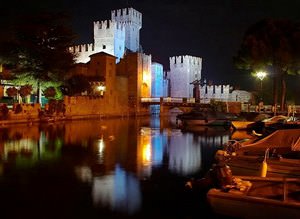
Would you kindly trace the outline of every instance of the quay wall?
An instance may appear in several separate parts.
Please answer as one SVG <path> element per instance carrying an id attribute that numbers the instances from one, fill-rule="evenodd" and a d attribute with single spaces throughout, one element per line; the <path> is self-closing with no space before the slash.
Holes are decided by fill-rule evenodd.
<path id="1" fill-rule="evenodd" d="M 13 108 L 8 110 L 7 114 L 0 113 L 0 125 L 5 125 L 21 123 L 43 122 L 48 120 L 44 119 L 48 117 L 54 119 L 55 121 L 64 120 L 88 119 L 95 118 L 123 117 L 136 116 L 143 116 L 150 115 L 149 107 L 139 107 L 135 108 L 131 107 L 128 107 L 128 101 L 120 100 L 117 98 L 112 98 L 84 96 L 79 96 L 75 97 L 65 97 L 63 101 L 65 109 L 65 111 L 63 112 L 48 114 L 46 109 L 41 108 L 40 104 L 14 104 Z"/>
<path id="2" fill-rule="evenodd" d="M 72 118 L 81 117 L 91 117 L 96 116 L 100 117 L 105 116 L 103 117 L 118 116 L 129 116 L 129 109 L 127 105 L 128 104 L 118 104 L 118 100 L 116 99 L 109 99 L 109 100 L 102 97 L 76 96 L 78 97 L 65 97 L 64 99 L 65 109 L 66 109 L 65 114 L 66 117 L 74 117 Z"/>

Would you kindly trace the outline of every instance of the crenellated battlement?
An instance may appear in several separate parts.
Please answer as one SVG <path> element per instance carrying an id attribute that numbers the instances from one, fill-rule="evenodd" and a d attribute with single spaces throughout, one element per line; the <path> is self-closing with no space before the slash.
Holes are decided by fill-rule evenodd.
<path id="1" fill-rule="evenodd" d="M 91 44 L 85 44 L 77 45 L 70 47 L 69 46 L 69 51 L 71 51 L 73 53 L 80 53 L 89 52 L 93 52 L 95 49 L 94 43 L 89 43 Z"/>
<path id="2" fill-rule="evenodd" d="M 221 101 L 228 101 L 228 99 L 230 96 L 230 86 L 228 85 L 205 85 L 207 84 L 200 86 L 200 98 L 201 98 L 203 103 L 209 103 L 211 99 L 213 99 Z"/>
<path id="3" fill-rule="evenodd" d="M 105 38 L 106 39 L 111 38 L 111 39 L 113 43 L 113 38 L 125 40 L 125 28 L 123 24 L 110 20 L 107 20 L 103 21 L 98 21 L 94 22 L 94 41 L 96 45 L 96 47 L 100 46 L 98 45 L 99 39 L 106 43 L 104 39 Z"/>
<path id="4" fill-rule="evenodd" d="M 191 65 L 202 66 L 202 58 L 198 57 L 191 56 L 187 55 L 183 56 L 178 56 L 170 57 L 169 59 L 170 63 L 170 67 L 172 65 L 180 64 L 187 65 Z"/>
<path id="5" fill-rule="evenodd" d="M 106 20 L 102 21 L 98 21 L 94 22 L 94 32 L 101 30 L 107 31 L 107 29 L 118 30 L 122 30 L 123 32 L 124 28 L 124 25 L 121 23 L 111 20 Z"/>
<path id="6" fill-rule="evenodd" d="M 112 10 L 111 13 L 111 19 L 114 21 L 126 24 L 130 24 L 130 25 L 134 24 L 138 26 L 139 30 L 142 26 L 142 13 L 141 13 L 136 10 L 132 8 L 123 8 L 125 9 Z"/>

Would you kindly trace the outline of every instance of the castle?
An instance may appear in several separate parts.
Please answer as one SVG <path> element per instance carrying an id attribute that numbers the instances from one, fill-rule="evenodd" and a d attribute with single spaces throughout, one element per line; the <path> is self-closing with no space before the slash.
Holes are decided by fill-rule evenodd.
<path id="1" fill-rule="evenodd" d="M 78 45 L 70 48 L 70 50 L 78 55 L 76 61 L 79 63 L 87 63 L 90 59 L 90 55 L 100 52 L 104 52 L 117 57 L 116 62 L 119 62 L 121 58 L 123 58 L 127 50 L 134 52 L 140 52 L 140 30 L 142 27 L 142 14 L 134 9 L 132 8 L 125 8 L 111 11 L 111 20 L 99 21 L 94 22 L 94 42 L 89 44 Z"/>
<path id="2" fill-rule="evenodd" d="M 140 30 L 142 27 L 142 14 L 133 8 L 125 8 L 111 11 L 111 20 L 99 21 L 94 22 L 94 36 L 93 43 L 74 46 L 68 49 L 77 55 L 76 63 L 88 63 L 91 59 L 91 55 L 102 52 L 115 56 L 117 65 L 125 59 L 127 54 L 132 53 L 138 53 L 141 57 L 140 61 L 137 65 L 137 68 L 142 70 L 141 74 L 144 81 L 148 81 L 146 84 L 151 93 L 145 92 L 139 88 L 136 90 L 141 93 L 135 96 L 146 97 L 183 97 L 190 98 L 195 96 L 193 81 L 201 81 L 202 63 L 202 58 L 187 55 L 170 57 L 170 70 L 165 72 L 162 65 L 158 63 L 152 63 L 151 55 L 147 55 L 141 52 L 140 39 Z M 216 99 L 222 101 L 239 101 L 248 102 L 250 98 L 250 94 L 245 96 L 237 98 L 237 94 L 231 95 L 230 85 L 212 85 L 202 84 L 199 89 L 199 97 L 204 102 L 208 102 L 212 99 Z M 145 87 L 145 82 L 137 86 Z M 123 69 L 123 71 L 128 71 L 128 69 Z"/>

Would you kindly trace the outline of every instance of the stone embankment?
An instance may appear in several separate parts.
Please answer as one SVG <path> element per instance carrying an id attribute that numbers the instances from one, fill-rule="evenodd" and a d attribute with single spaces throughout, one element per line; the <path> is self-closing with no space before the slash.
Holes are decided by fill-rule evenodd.
<path id="1" fill-rule="evenodd" d="M 125 104 L 121 106 L 118 104 L 108 105 L 110 104 L 103 103 L 103 100 L 98 98 L 80 97 L 66 97 L 64 101 L 56 102 L 53 104 L 47 104 L 42 109 L 40 104 L 14 104 L 10 110 L 5 104 L 0 105 L 0 125 L 5 125 L 21 123 L 48 122 L 61 121 L 68 120 L 91 119 L 97 119 L 117 117 L 121 117 L 140 116 L 149 115 L 149 110 L 144 108 L 133 107 L 129 108 Z"/>

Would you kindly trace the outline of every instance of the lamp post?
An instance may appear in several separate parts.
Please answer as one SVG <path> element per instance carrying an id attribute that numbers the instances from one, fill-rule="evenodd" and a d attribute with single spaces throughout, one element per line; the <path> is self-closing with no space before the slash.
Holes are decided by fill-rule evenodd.
<path id="1" fill-rule="evenodd" d="M 262 94 L 262 82 L 265 77 L 266 77 L 267 73 L 262 71 L 260 71 L 256 73 L 256 77 L 260 80 L 260 86 L 261 98 L 261 100 L 263 95 Z"/>

